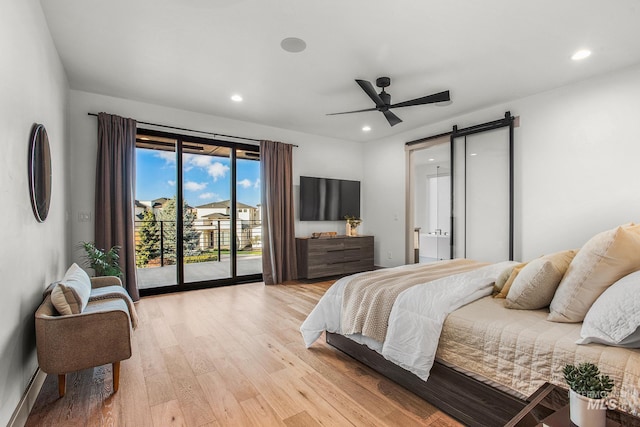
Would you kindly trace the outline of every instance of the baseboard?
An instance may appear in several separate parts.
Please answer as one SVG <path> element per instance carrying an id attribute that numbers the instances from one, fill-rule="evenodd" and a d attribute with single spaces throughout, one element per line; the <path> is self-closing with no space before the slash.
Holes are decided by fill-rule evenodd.
<path id="1" fill-rule="evenodd" d="M 47 375 L 39 367 L 34 374 L 26 390 L 18 404 L 7 426 L 8 427 L 22 427 L 26 424 L 29 414 L 35 403 L 37 397 L 42 387 Z"/>

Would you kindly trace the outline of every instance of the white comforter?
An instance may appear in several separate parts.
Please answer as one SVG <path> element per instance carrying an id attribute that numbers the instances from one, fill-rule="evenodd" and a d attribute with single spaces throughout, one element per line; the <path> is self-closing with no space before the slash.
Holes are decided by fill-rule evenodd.
<path id="1" fill-rule="evenodd" d="M 376 351 L 388 360 L 408 370 L 424 380 L 428 380 L 429 372 L 433 364 L 443 322 L 449 313 L 471 302 L 491 294 L 493 282 L 500 272 L 515 262 L 508 261 L 486 266 L 470 272 L 458 274 L 411 287 L 399 294 L 391 312 L 385 341 L 381 343 L 360 335 L 346 335 L 352 339 Z M 311 346 L 321 335 L 323 331 L 341 334 L 341 313 L 343 289 L 352 276 L 348 276 L 339 280 L 330 287 L 301 326 L 301 331 L 307 347 Z M 395 268 L 409 269 L 415 266 L 409 265 Z"/>

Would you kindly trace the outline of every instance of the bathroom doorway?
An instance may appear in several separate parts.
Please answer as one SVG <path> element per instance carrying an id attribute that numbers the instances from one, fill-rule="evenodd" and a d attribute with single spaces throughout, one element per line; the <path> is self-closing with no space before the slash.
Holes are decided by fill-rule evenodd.
<path id="1" fill-rule="evenodd" d="M 412 213 L 414 228 L 414 262 L 426 263 L 450 258 L 451 250 L 451 170 L 450 141 L 448 137 L 443 140 L 411 152 L 411 197 L 413 201 Z"/>

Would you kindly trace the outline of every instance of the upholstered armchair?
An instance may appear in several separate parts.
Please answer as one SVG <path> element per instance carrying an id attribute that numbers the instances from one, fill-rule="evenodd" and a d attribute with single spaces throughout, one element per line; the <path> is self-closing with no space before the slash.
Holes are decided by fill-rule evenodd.
<path id="1" fill-rule="evenodd" d="M 118 277 L 99 277 L 90 279 L 91 283 L 90 297 L 81 312 L 76 314 L 60 314 L 51 299 L 56 297 L 50 289 L 45 294 L 45 299 L 35 313 L 37 355 L 40 368 L 46 373 L 58 375 L 58 386 L 60 398 L 65 395 L 66 374 L 77 371 L 110 363 L 113 368 L 113 388 L 115 393 L 119 388 L 120 361 L 128 359 L 131 355 L 132 322 L 135 322 L 135 310 Z"/>

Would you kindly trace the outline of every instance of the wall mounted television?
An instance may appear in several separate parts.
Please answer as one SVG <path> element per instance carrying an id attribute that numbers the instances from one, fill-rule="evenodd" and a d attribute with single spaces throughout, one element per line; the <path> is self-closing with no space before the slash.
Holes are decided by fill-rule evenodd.
<path id="1" fill-rule="evenodd" d="M 351 216 L 360 217 L 360 181 L 355 181 L 336 179 L 300 176 L 300 221 L 331 221 L 344 220 L 345 216 Z"/>

